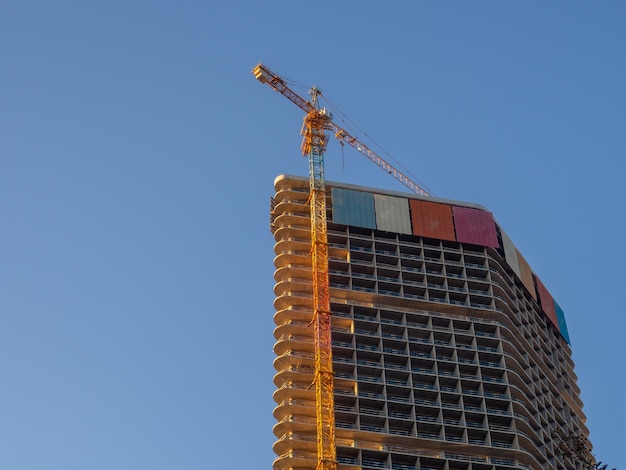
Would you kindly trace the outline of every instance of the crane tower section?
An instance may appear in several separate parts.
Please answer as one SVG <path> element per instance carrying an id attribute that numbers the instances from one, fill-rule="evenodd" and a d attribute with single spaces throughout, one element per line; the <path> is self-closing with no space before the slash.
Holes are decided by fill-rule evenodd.
<path id="1" fill-rule="evenodd" d="M 332 121 L 332 116 L 325 108 L 319 109 L 318 98 L 322 92 L 314 86 L 310 91 L 311 101 L 306 101 L 289 89 L 283 80 L 262 66 L 257 66 L 253 71 L 256 78 L 263 83 L 267 83 L 288 98 L 306 112 L 301 133 L 303 137 L 302 148 L 303 155 L 308 157 L 309 167 L 311 238 L 312 277 L 313 289 L 313 317 L 312 322 L 314 338 L 315 374 L 317 444 L 317 470 L 336 470 L 335 418 L 332 355 L 331 322 L 326 207 L 326 195 L 324 169 L 324 154 L 327 143 L 326 131 Z"/>
<path id="2" fill-rule="evenodd" d="M 332 350 L 331 327 L 330 294 L 328 267 L 328 253 L 326 207 L 326 195 L 324 171 L 324 154 L 326 143 L 325 127 L 331 116 L 323 109 L 318 111 L 317 103 L 318 90 L 314 87 L 311 91 L 314 109 L 309 112 L 305 118 L 302 132 L 304 136 L 302 148 L 303 154 L 309 158 L 310 208 L 311 220 L 313 299 L 313 320 L 315 348 L 315 378 L 318 458 L 318 470 L 336 470 L 336 458 Z"/>

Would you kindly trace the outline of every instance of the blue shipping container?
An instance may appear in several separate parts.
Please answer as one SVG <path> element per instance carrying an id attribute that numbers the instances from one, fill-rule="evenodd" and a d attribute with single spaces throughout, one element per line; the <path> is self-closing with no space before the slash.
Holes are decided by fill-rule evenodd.
<path id="1" fill-rule="evenodd" d="M 563 311 L 560 307 L 556 301 L 554 301 L 554 305 L 558 321 L 559 329 L 561 336 L 566 340 L 567 344 L 571 344 Z"/>
<path id="2" fill-rule="evenodd" d="M 334 223 L 365 228 L 376 229 L 376 218 L 374 200 L 374 195 L 370 193 L 339 188 L 332 188 L 332 218 Z"/>

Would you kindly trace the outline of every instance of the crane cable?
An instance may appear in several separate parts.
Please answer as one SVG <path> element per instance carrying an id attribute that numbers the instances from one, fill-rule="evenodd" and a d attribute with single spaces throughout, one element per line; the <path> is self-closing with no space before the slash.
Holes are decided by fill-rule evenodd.
<path id="1" fill-rule="evenodd" d="M 345 123 L 347 128 L 350 129 L 350 123 L 359 131 L 359 133 L 367 138 L 387 156 L 392 160 L 408 175 L 432 196 L 435 194 L 422 182 L 413 175 L 409 169 L 408 169 L 377 142 L 355 122 L 351 119 L 339 108 L 334 104 L 324 95 L 322 95 L 323 100 L 327 103 L 332 110 L 340 115 L 340 120 Z M 341 142 L 342 146 L 342 159 L 343 157 L 343 142 Z M 356 134 L 356 132 L 351 131 L 351 133 Z"/>

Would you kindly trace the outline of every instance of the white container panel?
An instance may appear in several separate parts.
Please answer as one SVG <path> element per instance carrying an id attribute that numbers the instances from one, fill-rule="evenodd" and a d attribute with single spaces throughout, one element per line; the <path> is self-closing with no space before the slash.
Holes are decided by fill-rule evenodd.
<path id="1" fill-rule="evenodd" d="M 408 199 L 399 197 L 378 194 L 374 194 L 374 203 L 376 215 L 376 225 L 378 230 L 406 234 L 411 234 L 412 232 Z"/>

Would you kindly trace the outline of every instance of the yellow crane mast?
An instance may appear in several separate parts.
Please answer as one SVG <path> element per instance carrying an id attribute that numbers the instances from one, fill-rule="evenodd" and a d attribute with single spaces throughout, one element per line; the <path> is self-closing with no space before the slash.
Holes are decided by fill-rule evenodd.
<path id="1" fill-rule="evenodd" d="M 318 99 L 322 93 L 316 86 L 310 90 L 311 100 L 306 100 L 290 89 L 284 80 L 260 63 L 252 71 L 257 80 L 270 86 L 302 109 L 306 113 L 301 134 L 303 135 L 302 152 L 309 160 L 310 205 L 313 296 L 313 313 L 315 369 L 316 413 L 317 437 L 317 470 L 337 470 L 333 381 L 330 294 L 328 267 L 328 253 L 325 180 L 324 171 L 324 154 L 327 143 L 327 131 L 331 131 L 340 142 L 349 144 L 414 192 L 423 195 L 429 194 L 410 179 L 332 121 L 332 114 L 324 108 L 320 108 Z"/>

